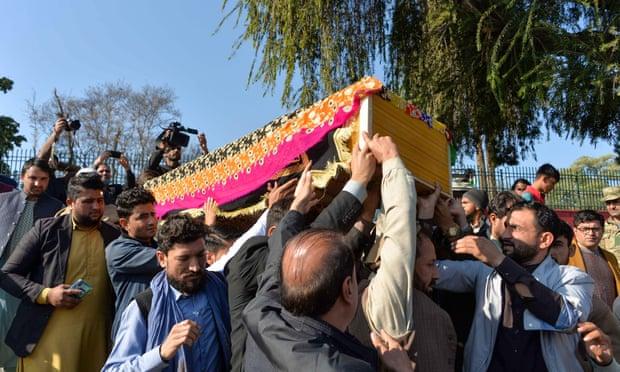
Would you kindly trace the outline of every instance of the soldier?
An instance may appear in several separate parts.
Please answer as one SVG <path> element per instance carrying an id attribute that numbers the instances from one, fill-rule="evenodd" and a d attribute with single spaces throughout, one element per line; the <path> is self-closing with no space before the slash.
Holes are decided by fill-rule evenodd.
<path id="1" fill-rule="evenodd" d="M 603 194 L 603 200 L 605 203 L 609 216 L 604 225 L 604 234 L 600 246 L 614 254 L 620 261 L 620 187 L 616 186 L 614 187 L 607 187 L 602 190 Z"/>

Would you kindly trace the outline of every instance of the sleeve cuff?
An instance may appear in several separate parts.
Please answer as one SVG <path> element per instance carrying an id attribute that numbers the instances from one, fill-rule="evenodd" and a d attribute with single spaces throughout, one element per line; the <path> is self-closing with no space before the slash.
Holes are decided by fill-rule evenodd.
<path id="1" fill-rule="evenodd" d="M 47 297 L 50 290 L 50 288 L 44 288 L 40 293 L 36 299 L 36 303 L 39 304 L 43 305 L 48 304 L 48 302 Z"/>
<path id="2" fill-rule="evenodd" d="M 345 185 L 343 188 L 343 191 L 346 191 L 355 197 L 360 203 L 364 202 L 367 196 L 367 192 L 365 187 L 364 186 L 364 185 L 359 182 L 351 180 L 349 180 Z"/>
<path id="3" fill-rule="evenodd" d="M 504 259 L 495 269 L 506 282 L 510 284 L 516 284 L 523 275 L 528 275 L 529 273 L 522 267 L 509 257 L 505 257 Z"/>
<path id="4" fill-rule="evenodd" d="M 142 360 L 141 367 L 144 367 L 145 370 L 160 370 L 168 366 L 168 363 L 164 362 L 161 357 L 160 352 L 160 346 L 157 346 L 149 351 L 142 355 Z"/>
<path id="5" fill-rule="evenodd" d="M 394 169 L 401 168 L 406 169 L 406 168 L 400 157 L 395 157 L 383 162 L 382 165 L 382 170 L 384 175 L 388 173 L 389 171 Z"/>

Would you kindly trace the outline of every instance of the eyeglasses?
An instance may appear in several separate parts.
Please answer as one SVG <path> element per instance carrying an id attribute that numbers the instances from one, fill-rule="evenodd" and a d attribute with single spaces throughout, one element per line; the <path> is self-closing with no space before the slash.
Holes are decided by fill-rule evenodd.
<path id="1" fill-rule="evenodd" d="M 602 228 L 598 227 L 577 227 L 576 229 L 582 233 L 598 234 L 602 232 Z"/>

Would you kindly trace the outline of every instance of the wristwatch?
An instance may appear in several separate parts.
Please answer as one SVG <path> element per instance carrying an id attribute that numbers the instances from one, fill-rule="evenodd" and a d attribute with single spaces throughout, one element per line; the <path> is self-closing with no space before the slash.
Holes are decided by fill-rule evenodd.
<path id="1" fill-rule="evenodd" d="M 445 232 L 448 239 L 451 240 L 455 240 L 461 237 L 462 233 L 460 228 L 458 225 L 454 225 L 450 227 L 449 227 L 447 231 Z"/>

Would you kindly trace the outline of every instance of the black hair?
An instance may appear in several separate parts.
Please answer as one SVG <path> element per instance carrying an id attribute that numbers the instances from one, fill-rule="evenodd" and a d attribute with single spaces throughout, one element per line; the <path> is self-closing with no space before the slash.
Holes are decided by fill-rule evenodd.
<path id="1" fill-rule="evenodd" d="M 569 224 L 564 221 L 560 220 L 558 226 L 556 233 L 554 233 L 555 239 L 557 239 L 560 237 L 565 237 L 569 245 L 570 245 L 573 239 L 574 235 L 574 234 L 573 230 Z"/>
<path id="2" fill-rule="evenodd" d="M 205 242 L 206 250 L 212 253 L 216 253 L 225 248 L 229 247 L 230 243 L 226 238 L 224 234 L 218 231 L 218 229 L 213 227 L 207 227 L 206 229 Z"/>
<path id="3" fill-rule="evenodd" d="M 548 163 L 545 163 L 539 167 L 536 173 L 536 178 L 545 177 L 549 177 L 554 178 L 558 183 L 560 180 L 560 174 L 558 170 L 552 165 Z"/>
<path id="4" fill-rule="evenodd" d="M 25 174 L 28 170 L 29 169 L 34 166 L 41 169 L 43 171 L 48 174 L 48 175 L 51 179 L 53 176 L 53 171 L 49 165 L 49 163 L 38 158 L 29 158 L 23 165 L 21 171 L 21 176 L 24 176 Z"/>
<path id="5" fill-rule="evenodd" d="M 311 272 L 306 272 L 307 276 L 294 283 L 283 280 L 282 264 L 280 269 L 281 283 L 281 302 L 285 309 L 295 315 L 316 317 L 327 313 L 333 306 L 341 294 L 342 285 L 346 278 L 353 275 L 355 267 L 355 259 L 353 253 L 340 233 L 326 229 L 310 229 L 302 232 L 287 242 L 284 252 L 299 246 L 312 246 L 314 250 L 320 246 L 329 245 L 324 254 L 323 260 L 317 268 Z M 291 256 L 290 260 L 297 259 Z"/>
<path id="6" fill-rule="evenodd" d="M 139 187 L 135 187 L 124 191 L 119 194 L 116 200 L 117 211 L 119 218 L 126 218 L 130 216 L 133 212 L 133 210 L 136 206 L 144 204 L 153 204 L 157 202 L 151 192 L 143 188 Z"/>
<path id="7" fill-rule="evenodd" d="M 204 239 L 207 230 L 205 225 L 196 221 L 191 217 L 187 215 L 173 215 L 165 220 L 158 229 L 157 235 L 158 249 L 165 254 L 172 248 L 174 244 L 180 243 L 182 244 L 191 243 L 199 239 Z"/>
<path id="8" fill-rule="evenodd" d="M 518 178 L 520 179 L 515 180 L 513 184 L 512 185 L 511 190 L 514 191 L 519 183 L 522 183 L 528 185 L 528 186 L 532 184 L 528 181 L 529 180 L 522 178 Z"/>
<path id="9" fill-rule="evenodd" d="M 103 191 L 105 189 L 105 185 L 98 174 L 94 173 L 82 173 L 74 176 L 70 179 L 67 188 L 67 196 L 69 199 L 76 200 L 81 192 L 86 189 Z"/>
<path id="10" fill-rule="evenodd" d="M 518 195 L 510 191 L 502 191 L 495 196 L 490 202 L 488 208 L 488 213 L 494 213 L 498 218 L 502 218 L 507 215 L 512 206 L 518 203 L 523 202 L 523 199 Z"/>
<path id="11" fill-rule="evenodd" d="M 149 169 L 146 169 L 139 175 L 137 180 L 137 184 L 141 186 L 145 184 L 148 180 L 155 178 L 161 175 L 158 171 L 153 170 Z"/>
<path id="12" fill-rule="evenodd" d="M 271 206 L 267 214 L 266 222 L 267 230 L 273 226 L 277 226 L 281 220 L 288 212 L 293 201 L 292 197 L 279 200 Z"/>
<path id="13" fill-rule="evenodd" d="M 574 215 L 573 222 L 573 226 L 576 227 L 580 224 L 584 222 L 588 222 L 597 221 L 600 223 L 601 227 L 603 227 L 605 221 L 603 216 L 599 213 L 593 210 L 580 210 Z"/>
<path id="14" fill-rule="evenodd" d="M 558 230 L 560 220 L 556 213 L 551 209 L 543 204 L 537 202 L 531 203 L 523 203 L 518 203 L 514 205 L 509 212 L 509 214 L 522 210 L 529 210 L 534 212 L 538 229 L 543 232 L 550 232 L 554 235 Z"/>

